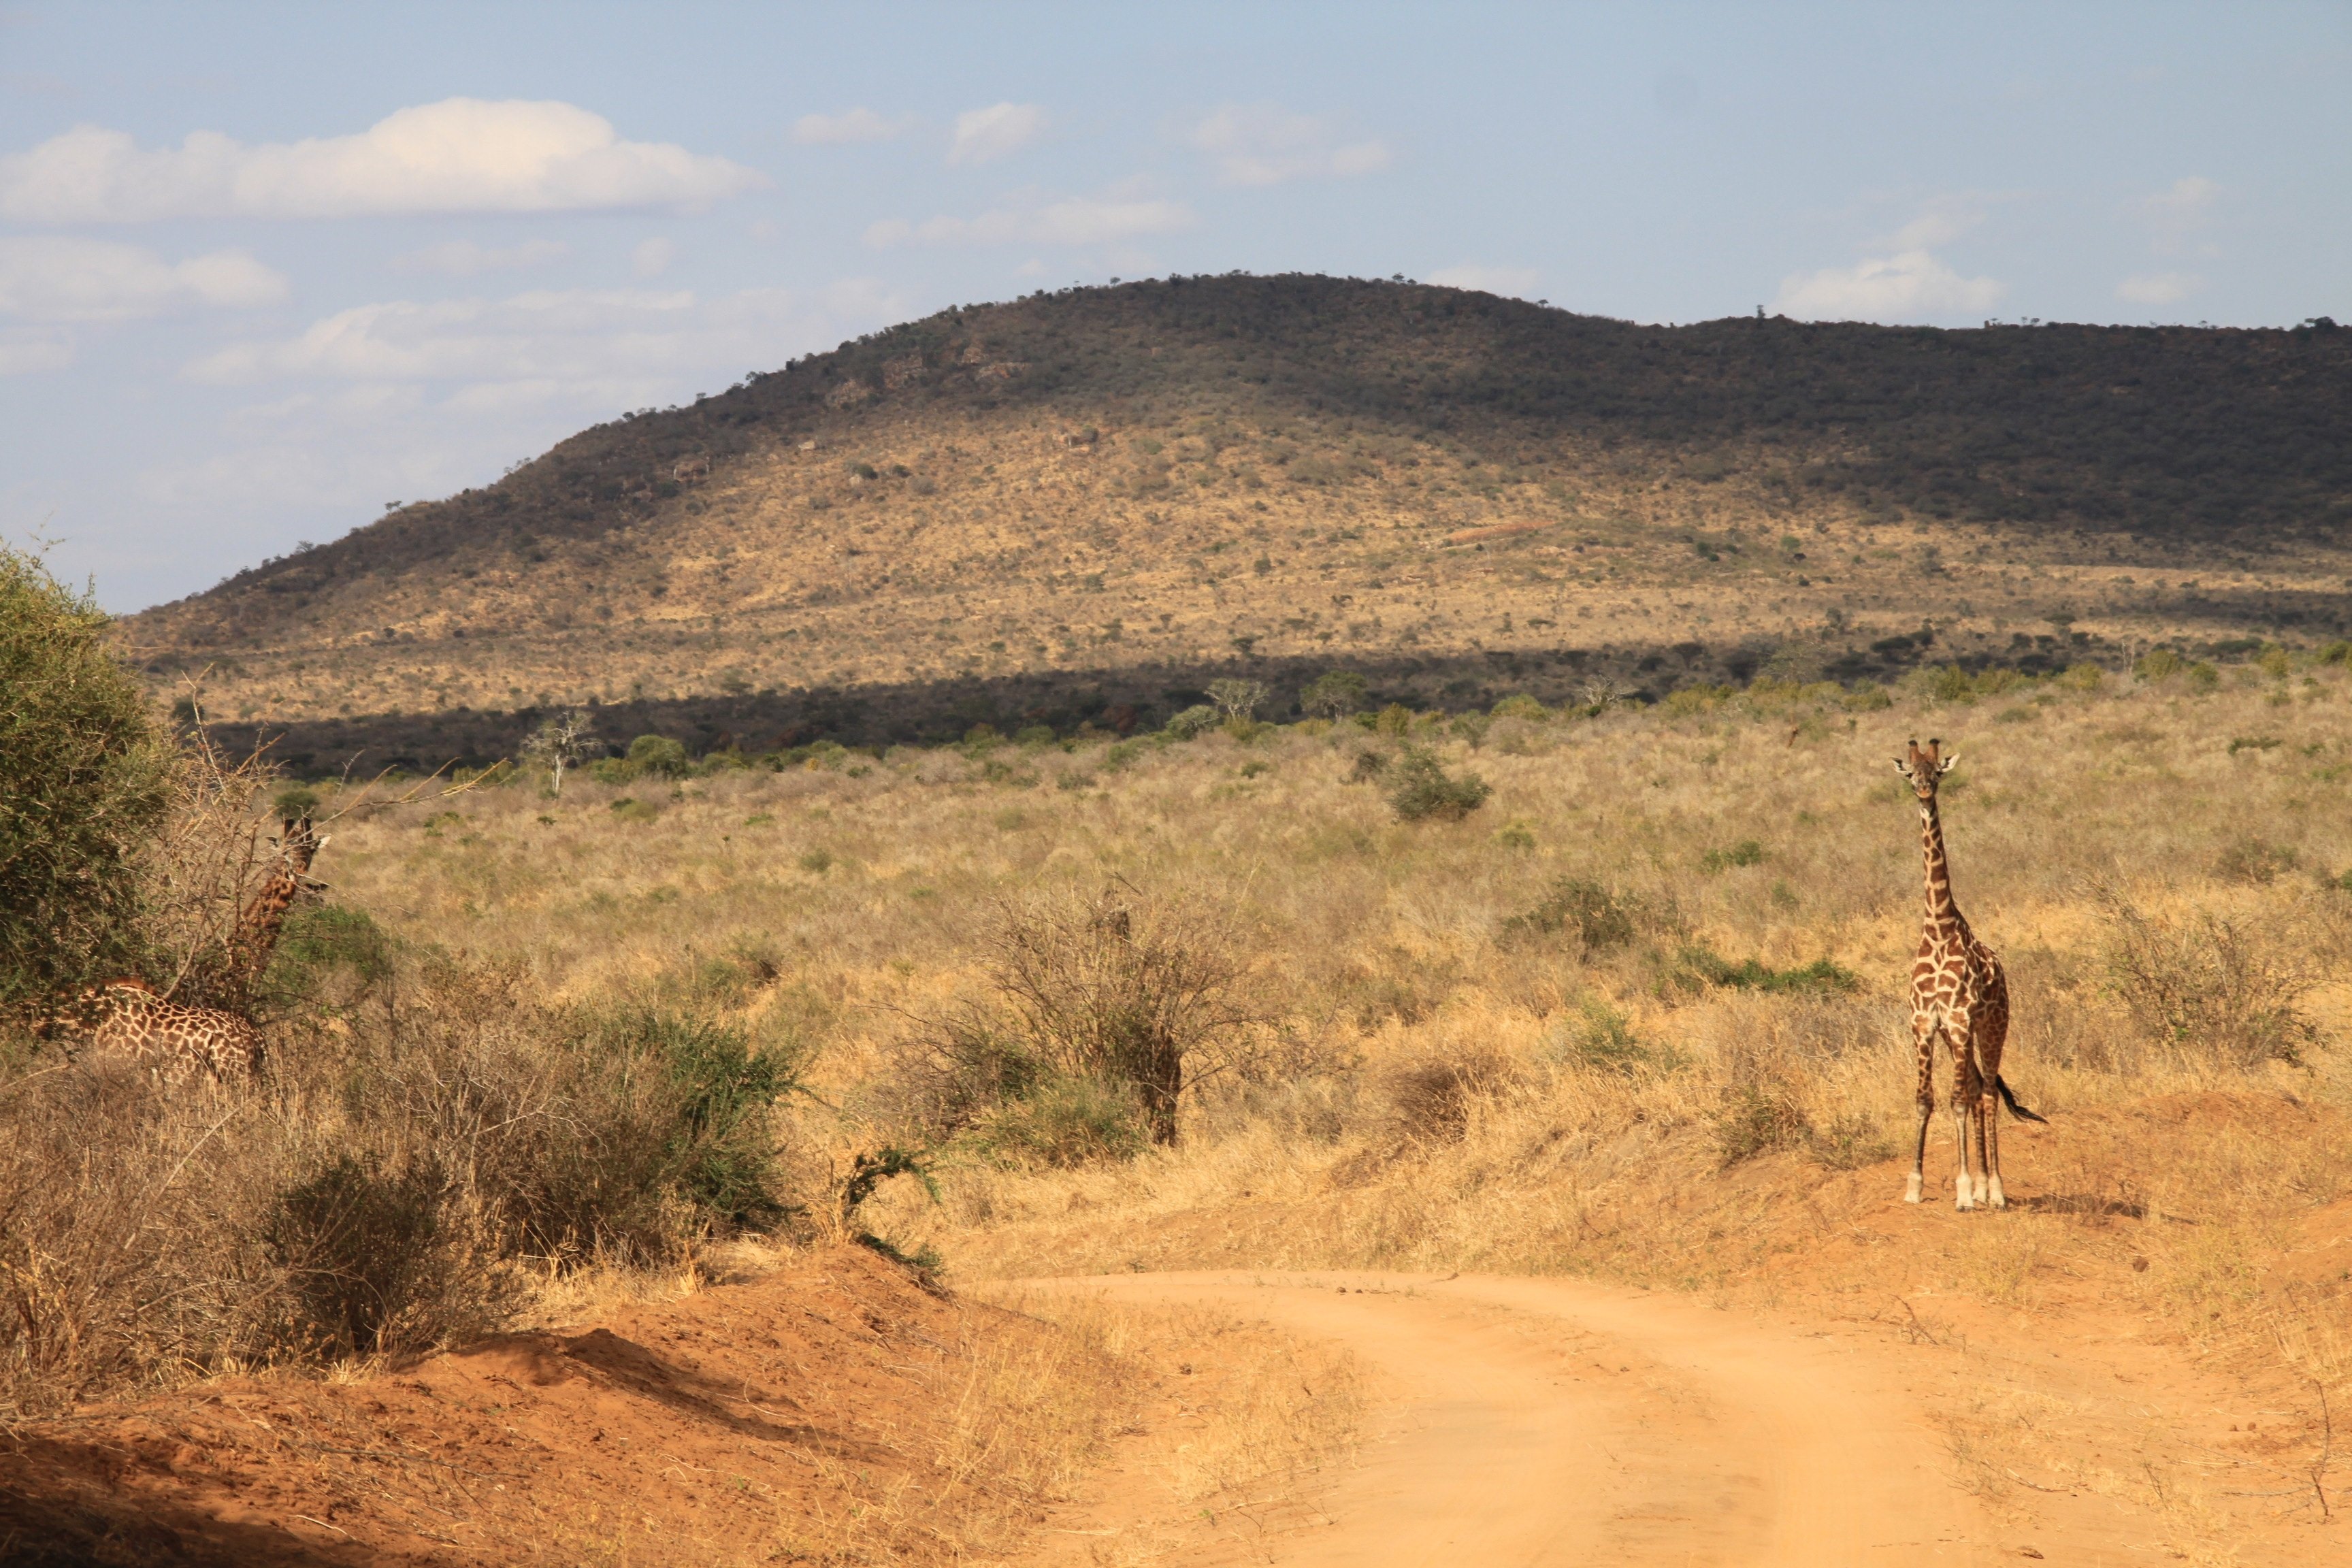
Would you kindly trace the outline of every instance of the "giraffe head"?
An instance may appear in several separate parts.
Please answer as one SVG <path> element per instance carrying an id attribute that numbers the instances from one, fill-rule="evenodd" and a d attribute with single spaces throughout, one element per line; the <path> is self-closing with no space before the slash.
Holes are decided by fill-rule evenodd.
<path id="1" fill-rule="evenodd" d="M 1945 757 L 1940 754 L 1940 740 L 1932 737 L 1923 748 L 1915 738 L 1908 742 L 1907 757 L 1895 759 L 1895 766 L 1909 784 L 1916 798 L 1923 804 L 1933 803 L 1940 778 L 1957 763 L 1957 756 Z"/>
<path id="2" fill-rule="evenodd" d="M 316 833 L 310 817 L 307 814 L 298 818 L 289 816 L 281 819 L 281 834 L 276 842 L 283 863 L 282 871 L 296 891 L 323 889 L 327 885 L 310 877 L 309 871 L 317 853 L 330 839 Z"/>

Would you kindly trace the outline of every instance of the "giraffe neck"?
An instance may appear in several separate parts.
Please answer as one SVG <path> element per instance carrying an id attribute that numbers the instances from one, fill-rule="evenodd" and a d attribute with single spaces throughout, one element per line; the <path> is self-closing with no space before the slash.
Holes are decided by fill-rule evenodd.
<path id="1" fill-rule="evenodd" d="M 1920 803 L 1925 873 L 1927 921 L 1932 926 L 1957 926 L 1962 921 L 1949 883 L 1948 868 L 1937 805 L 1932 797 Z"/>
<path id="2" fill-rule="evenodd" d="M 236 973 L 247 981 L 257 977 L 266 966 L 280 935 L 287 911 L 300 889 L 295 877 L 280 869 L 246 908 L 233 941 Z"/>

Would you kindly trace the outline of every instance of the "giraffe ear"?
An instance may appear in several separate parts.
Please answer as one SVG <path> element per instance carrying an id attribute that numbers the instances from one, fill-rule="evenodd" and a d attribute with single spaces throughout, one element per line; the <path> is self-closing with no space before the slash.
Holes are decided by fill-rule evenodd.
<path id="1" fill-rule="evenodd" d="M 1950 771 L 1957 763 L 1958 757 L 1956 753 L 1942 760 L 1937 769 L 1938 776 Z"/>

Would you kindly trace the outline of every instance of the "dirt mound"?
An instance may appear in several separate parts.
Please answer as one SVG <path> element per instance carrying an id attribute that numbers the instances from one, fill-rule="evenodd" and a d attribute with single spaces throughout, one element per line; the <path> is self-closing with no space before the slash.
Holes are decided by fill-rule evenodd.
<path id="1" fill-rule="evenodd" d="M 875 1546 L 935 1533 L 932 1475 L 974 1313 L 866 1249 L 845 1247 L 749 1283 L 715 1287 L 678 1302 L 625 1310 L 588 1331 L 515 1333 L 409 1367 L 345 1383 L 265 1377 L 219 1381 L 16 1429 L 0 1483 L 0 1558 L 13 1563 L 513 1563 L 582 1560 L 720 1563 L 833 1556 L 863 1538 Z"/>

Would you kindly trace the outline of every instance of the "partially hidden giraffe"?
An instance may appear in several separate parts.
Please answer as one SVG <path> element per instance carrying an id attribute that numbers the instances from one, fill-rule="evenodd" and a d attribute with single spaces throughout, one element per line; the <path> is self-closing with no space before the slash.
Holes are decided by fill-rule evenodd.
<path id="1" fill-rule="evenodd" d="M 98 1061 L 128 1060 L 165 1089 L 175 1089 L 195 1077 L 224 1085 L 259 1076 L 263 1051 L 260 1032 L 252 1021 L 236 1011 L 182 1005 L 161 996 L 142 980 L 123 976 L 80 993 L 71 1019 L 84 1045 L 73 1054 Z"/>
<path id="2" fill-rule="evenodd" d="M 2006 1207 L 2000 1165 L 1997 1100 L 2021 1119 L 2039 1122 L 2046 1120 L 2021 1105 L 2000 1074 L 2011 1012 L 2005 975 L 1996 955 L 1972 933 L 1953 899 L 1937 802 L 1937 785 L 1958 759 L 1940 755 L 1940 740 L 1931 739 L 1923 749 L 1915 739 L 1895 766 L 1910 784 L 1920 809 L 1926 882 L 1926 917 L 1911 978 L 1911 1024 L 1916 1054 L 1919 1124 L 1905 1201 L 1921 1202 L 1927 1136 L 1935 1108 L 1934 1070 L 1938 1039 L 1950 1050 L 1953 1077 L 1950 1106 L 1956 1140 L 1956 1208 Z"/>
<path id="3" fill-rule="evenodd" d="M 128 1060 L 168 1089 L 199 1077 L 222 1084 L 258 1077 L 264 1058 L 260 1032 L 245 1009 L 191 1005 L 167 999 L 137 977 L 119 977 L 79 994 L 67 1022 L 83 1043 L 75 1054 L 97 1060 Z M 268 881 L 246 905 L 229 942 L 228 990 L 242 1002 L 276 949 L 288 910 L 299 896 L 320 886 L 308 873 L 318 850 L 325 843 L 306 816 L 282 818 L 277 862 Z"/>
<path id="4" fill-rule="evenodd" d="M 328 840 L 317 835 L 309 816 L 281 818 L 281 835 L 277 841 L 278 859 L 269 878 L 245 908 L 230 941 L 230 984 L 239 996 L 247 994 L 266 968 L 281 934 L 285 918 L 293 902 L 304 893 L 324 887 L 309 875 L 316 853 Z"/>

